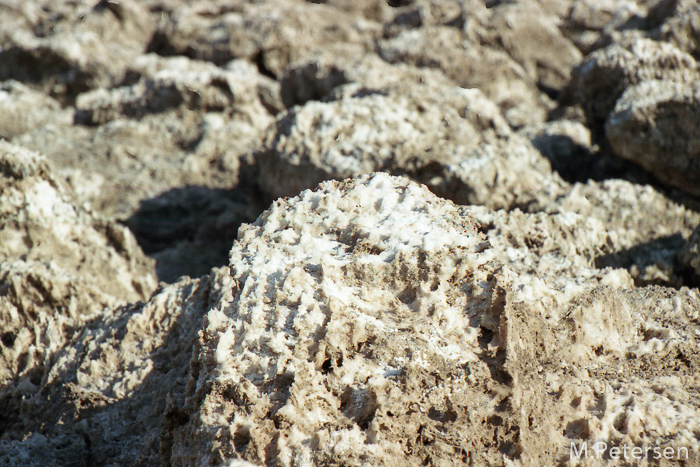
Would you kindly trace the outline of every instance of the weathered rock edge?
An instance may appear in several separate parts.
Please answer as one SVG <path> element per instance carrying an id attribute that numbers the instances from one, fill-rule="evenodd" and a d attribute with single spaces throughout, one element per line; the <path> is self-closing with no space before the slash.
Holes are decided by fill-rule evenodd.
<path id="1" fill-rule="evenodd" d="M 223 300 L 206 314 L 193 357 L 184 407 L 174 412 L 168 435 L 173 442 L 162 463 L 172 465 L 221 465 L 237 458 L 265 465 L 475 465 L 565 465 L 572 463 L 570 446 L 603 441 L 612 445 L 682 447 L 697 461 L 700 449 L 699 360 L 696 355 L 700 298 L 695 291 L 657 288 L 630 289 L 630 275 L 619 269 L 591 275 L 582 284 L 548 275 L 518 267 L 507 241 L 490 245 L 469 211 L 485 219 L 484 208 L 457 207 L 407 179 L 378 173 L 340 182 L 327 182 L 292 199 L 279 200 L 252 225 L 242 228 L 231 252 L 232 300 Z M 562 229 L 575 228 L 579 216 L 570 213 L 561 217 Z M 585 265 L 588 245 L 568 251 Z M 599 234 L 589 241 L 606 241 Z M 604 465 L 600 458 L 589 465 Z"/>

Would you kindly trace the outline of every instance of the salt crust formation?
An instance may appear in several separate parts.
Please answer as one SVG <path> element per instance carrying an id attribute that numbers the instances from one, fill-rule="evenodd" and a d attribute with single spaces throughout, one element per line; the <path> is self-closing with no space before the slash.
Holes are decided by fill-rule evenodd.
<path id="1" fill-rule="evenodd" d="M 161 451 L 168 452 L 170 439 L 164 431 L 174 407 L 181 404 L 187 382 L 191 350 L 198 333 L 204 312 L 219 301 L 231 299 L 232 282 L 228 273 L 222 267 L 198 279 L 185 278 L 174 284 L 160 286 L 147 303 L 139 302 L 109 308 L 91 318 L 53 358 L 54 365 L 44 372 L 41 392 L 25 385 L 17 390 L 24 397 L 18 398 L 17 406 L 6 408 L 21 414 L 28 436 L 18 439 L 5 436 L 0 442 L 0 462 L 7 465 L 33 467 L 39 465 L 124 465 L 147 466 L 160 464 Z"/>
<path id="2" fill-rule="evenodd" d="M 225 4 L 215 1 L 205 1 L 190 5 L 173 5 L 171 19 L 159 30 L 152 46 L 161 56 L 178 54 L 222 64 L 236 58 L 257 60 L 263 69 L 276 77 L 280 77 L 287 65 L 309 53 L 334 43 L 353 43 L 369 50 L 373 42 L 382 32 L 379 24 L 359 16 L 352 17 L 349 22 L 347 13 L 327 5 L 319 4 L 309 5 L 292 0 L 253 2 L 237 0 Z M 212 42 L 212 35 L 218 38 Z"/>
<path id="3" fill-rule="evenodd" d="M 527 204 L 529 193 L 533 191 L 540 193 L 555 190 L 560 180 L 552 175 L 549 163 L 528 141 L 511 132 L 497 108 L 479 90 L 467 90 L 457 87 L 440 88 L 418 84 L 413 86 L 403 83 L 401 87 L 392 85 L 374 90 L 355 84 L 341 85 L 332 92 L 338 99 L 325 102 L 310 102 L 281 115 L 266 137 L 265 148 L 259 155 L 261 187 L 272 197 L 290 196 L 330 178 L 341 179 L 350 176 L 381 170 L 397 173 L 414 174 L 437 192 L 464 204 L 485 204 L 495 208 Z"/>
<path id="4" fill-rule="evenodd" d="M 35 396 L 41 389 L 57 353 L 86 322 L 97 317 L 104 307 L 147 299 L 157 284 L 152 261 L 144 255 L 130 231 L 117 223 L 97 218 L 89 211 L 71 204 L 69 190 L 52 175 L 45 159 L 27 149 L 5 142 L 0 142 L 0 321 L 0 376 L 5 430 L 11 429 L 18 422 L 21 400 Z"/>
<path id="5" fill-rule="evenodd" d="M 213 265 L 224 264 L 239 225 L 254 220 L 264 207 L 257 204 L 255 193 L 233 189 L 253 177 L 251 156 L 272 116 L 283 107 L 279 94 L 279 84 L 261 74 L 248 62 L 232 61 L 223 69 L 212 64 L 181 57 L 166 58 L 146 53 L 125 68 L 126 84 L 108 90 L 103 88 L 83 93 L 77 98 L 75 111 L 69 115 L 59 110 L 43 117 L 44 125 L 22 123 L 23 133 L 14 135 L 14 141 L 42 153 L 55 162 L 59 174 L 71 185 L 73 201 L 78 204 L 88 203 L 99 214 L 123 219 L 138 236 L 147 253 L 156 258 L 159 278 L 171 282 L 185 274 L 197 276 L 207 273 Z M 13 91 L 28 97 L 32 95 L 15 85 Z M 232 134 L 238 144 L 228 144 Z"/>
<path id="6" fill-rule="evenodd" d="M 172 450 L 166 460 L 174 465 L 220 465 L 239 456 L 255 464 L 296 465 L 488 465 L 568 465 L 570 445 L 596 441 L 637 446 L 660 444 L 686 447 L 693 463 L 700 452 L 696 371 L 700 298 L 694 290 L 635 289 L 626 270 L 593 268 L 592 258 L 611 241 L 602 224 L 572 213 L 550 216 L 492 212 L 485 208 L 459 207 L 404 179 L 378 173 L 340 182 L 324 182 L 319 188 L 276 203 L 252 225 L 243 228 L 231 252 L 232 297 L 221 301 L 206 314 L 193 362 L 180 426 L 171 426 Z M 669 365 L 668 354 L 683 353 L 688 366 Z M 565 252 L 553 231 L 574 240 Z M 547 232 L 547 237 L 533 244 L 537 231 Z M 600 459 L 586 465 L 608 465 Z"/>
<path id="7" fill-rule="evenodd" d="M 246 155 L 252 151 L 264 130 L 273 120 L 272 115 L 282 107 L 278 84 L 262 75 L 248 62 L 235 61 L 228 64 L 226 69 L 181 57 L 165 58 L 147 54 L 134 61 L 125 71 L 129 84 L 107 90 L 103 88 L 81 94 L 76 101 L 74 121 L 51 120 L 41 127 L 20 136 L 16 142 L 47 155 L 56 162 L 61 172 L 71 183 L 80 203 L 89 202 L 97 211 L 111 216 L 128 217 L 138 209 L 140 200 L 161 194 L 170 188 L 191 185 L 203 185 L 212 188 L 228 188 L 236 185 L 241 174 L 245 179 Z M 234 135 L 239 143 L 232 147 L 224 141 Z"/>
<path id="8" fill-rule="evenodd" d="M 226 465 L 380 465 L 385 464 L 572 465 L 570 444 L 689 448 L 690 458 L 670 465 L 698 464 L 698 294 L 698 283 L 698 205 L 694 180 L 699 5 L 693 0 L 527 0 L 303 1 L 182 2 L 178 0 L 53 2 L 5 0 L 0 5 L 0 135 L 13 143 L 0 142 L 0 376 L 0 465 L 202 465 L 224 458 Z M 278 202 L 235 243 L 230 268 L 209 269 L 226 263 L 240 223 L 253 221 L 277 195 L 295 196 L 327 179 L 360 175 L 355 181 L 327 182 L 319 190 Z M 403 178 L 361 175 L 379 170 L 406 176 L 464 207 L 455 207 Z M 333 214 L 312 200 L 338 202 Z M 583 465 L 617 465 L 614 460 L 591 459 Z M 401 219 L 387 213 L 393 202 Z"/>
<path id="9" fill-rule="evenodd" d="M 80 93 L 93 88 L 114 85 L 121 79 L 128 63 L 144 52 L 155 29 L 155 21 L 141 3 L 133 0 L 125 0 L 117 2 L 47 2 L 42 5 L 35 3 L 26 5 L 11 1 L 5 2 L 1 8 L 3 15 L 16 18 L 20 27 L 0 32 L 1 45 L 0 60 L 4 65 L 0 70 L 0 81 L 11 79 L 32 82 L 47 94 L 69 101 Z"/>

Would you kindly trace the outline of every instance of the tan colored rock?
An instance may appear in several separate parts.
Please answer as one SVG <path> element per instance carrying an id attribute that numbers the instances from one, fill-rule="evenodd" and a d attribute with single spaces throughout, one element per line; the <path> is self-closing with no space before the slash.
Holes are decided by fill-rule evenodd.
<path id="1" fill-rule="evenodd" d="M 126 219 L 137 211 L 142 200 L 158 196 L 170 189 L 194 185 L 218 189 L 228 189 L 236 186 L 241 178 L 249 177 L 247 166 L 253 164 L 249 156 L 257 147 L 266 127 L 274 121 L 272 115 L 282 107 L 278 84 L 262 76 L 250 63 L 230 62 L 225 69 L 186 58 L 164 58 L 149 54 L 141 57 L 132 64 L 128 73 L 136 81 L 133 85 L 112 89 L 101 89 L 78 96 L 75 119 L 78 123 L 100 125 L 94 128 L 62 122 L 51 122 L 21 136 L 16 141 L 47 156 L 58 168 L 61 175 L 72 184 L 79 205 L 88 201 L 97 212 Z"/>
<path id="2" fill-rule="evenodd" d="M 682 190 L 694 196 L 700 196 L 700 86 L 698 82 L 688 83 L 676 82 L 669 80 L 650 80 L 628 88 L 617 102 L 614 111 L 607 120 L 605 127 L 606 134 L 616 154 L 640 165 L 653 174 L 663 183 Z"/>
<path id="3" fill-rule="evenodd" d="M 549 465 L 576 462 L 574 450 L 599 441 L 609 446 L 670 446 L 698 461 L 698 398 L 697 317 L 700 301 L 697 291 L 654 288 L 634 289 L 625 270 L 595 270 L 592 259 L 610 241 L 602 224 L 571 213 L 557 216 L 494 213 L 482 208 L 459 208 L 404 179 L 378 174 L 353 180 L 326 183 L 295 198 L 277 201 L 256 223 L 243 229 L 231 253 L 232 298 L 220 302 L 207 313 L 194 359 L 181 424 L 168 429 L 174 444 L 162 461 L 174 465 L 223 464 L 238 458 L 257 464 L 298 465 L 413 465 L 426 459 L 436 465 Z M 608 465 L 594 459 L 591 465 Z"/>
<path id="4" fill-rule="evenodd" d="M 404 3 L 407 4 L 397 6 L 393 19 L 384 25 L 384 36 L 393 37 L 406 30 L 432 26 L 447 26 L 463 30 L 470 39 L 476 39 L 490 19 L 490 14 L 485 2 L 477 0 L 419 0 Z"/>
<path id="5" fill-rule="evenodd" d="M 438 167 L 431 167 L 423 173 L 419 173 L 413 176 L 438 195 L 464 205 L 482 205 L 494 209 L 519 209 L 535 212 L 539 211 L 567 190 L 567 185 L 557 174 L 553 174 L 549 161 L 526 140 L 517 134 L 509 137 L 485 142 L 470 150 L 464 151 L 455 151 L 455 157 L 450 162 Z"/>
<path id="6" fill-rule="evenodd" d="M 572 212 L 601 221 L 611 239 L 609 248 L 596 257 L 596 264 L 599 268 L 608 266 L 626 269 L 633 278 L 638 286 L 653 284 L 680 287 L 684 284 L 682 266 L 679 262 L 679 256 L 696 225 L 700 224 L 700 214 L 670 199 L 660 191 L 650 186 L 637 185 L 623 180 L 608 180 L 601 182 L 576 183 L 567 193 L 545 207 L 543 211 L 551 214 Z"/>
<path id="7" fill-rule="evenodd" d="M 700 5 L 696 2 L 692 0 L 661 0 L 649 12 L 649 16 L 648 20 L 655 20 L 660 17 L 663 18 L 663 22 L 651 31 L 650 35 L 652 39 L 670 42 L 677 46 L 679 49 L 692 55 L 696 60 L 700 58 Z"/>
<path id="8" fill-rule="evenodd" d="M 416 85 L 428 86 L 436 88 L 449 88 L 456 87 L 456 83 L 437 69 L 421 68 L 401 63 L 391 64 L 374 54 L 365 53 L 357 47 L 349 46 L 345 47 L 331 47 L 327 50 L 307 57 L 290 65 L 280 80 L 282 98 L 288 109 L 295 105 L 301 105 L 311 100 L 317 100 L 337 98 L 332 92 L 338 89 L 342 85 L 352 83 L 368 89 L 390 89 L 393 94 L 401 93 L 410 94 L 415 93 Z"/>
<path id="9" fill-rule="evenodd" d="M 506 52 L 471 41 L 457 29 L 443 26 L 432 26 L 403 32 L 395 37 L 379 42 L 379 53 L 382 58 L 392 63 L 402 62 L 420 67 L 437 68 L 462 87 L 479 89 L 488 97 L 500 106 L 505 117 L 512 126 L 519 127 L 544 122 L 548 111 L 553 107 L 547 97 L 538 90 L 534 82 L 523 67 L 513 60 Z"/>
<path id="10" fill-rule="evenodd" d="M 427 185 L 438 194 L 461 204 L 483 204 L 498 209 L 534 203 L 533 194 L 549 190 L 554 197 L 562 182 L 552 175 L 548 162 L 523 138 L 511 134 L 508 126 L 495 105 L 476 89 L 467 90 L 456 87 L 443 88 L 402 82 L 375 90 L 355 84 L 336 88 L 326 102 L 309 102 L 282 115 L 268 133 L 263 151 L 258 156 L 260 164 L 260 184 L 271 199 L 294 195 L 327 179 L 339 179 L 380 170 L 414 177 Z"/>
<path id="11" fill-rule="evenodd" d="M 254 127 L 265 128 L 270 122 L 270 113 L 264 104 L 268 102 L 274 107 L 273 114 L 283 109 L 279 97 L 279 84 L 259 74 L 253 66 L 246 62 L 237 62 L 230 64 L 230 70 L 222 69 L 210 63 L 191 60 L 184 57 L 164 58 L 149 54 L 139 57 L 129 68 L 130 79 L 138 81 L 133 85 L 106 90 L 101 89 L 82 94 L 78 98 L 76 104 L 76 124 L 99 125 L 118 118 L 140 119 L 145 115 L 159 113 L 180 107 L 206 112 L 228 112 L 244 118 Z"/>
<path id="12" fill-rule="evenodd" d="M 4 409 L 17 416 L 18 427 L 4 427 L 4 436 L 0 443 L 0 461 L 17 466 L 51 465 L 65 467 L 81 462 L 103 465 L 160 465 L 160 454 L 169 452 L 169 438 L 160 438 L 166 427 L 181 423 L 176 407 L 181 404 L 188 377 L 189 361 L 203 315 L 212 304 L 222 300 L 230 300 L 231 278 L 220 269 L 199 279 L 185 279 L 157 290 L 149 301 L 106 309 L 85 326 L 56 356 L 51 367 L 45 370 L 41 394 L 29 391 L 27 387 L 19 388 L 14 399 L 3 399 Z"/>
<path id="13" fill-rule="evenodd" d="M 253 221 L 264 207 L 258 205 L 254 192 L 237 188 L 238 183 L 249 184 L 252 162 L 249 156 L 259 143 L 261 130 L 217 112 L 202 114 L 191 110 L 147 115 L 140 120 L 118 119 L 97 127 L 47 125 L 17 139 L 21 143 L 43 151 L 60 167 L 59 172 L 73 188 L 71 197 L 79 204 L 87 203 L 100 215 L 121 218 L 137 236 L 147 253 L 158 258 L 157 271 L 161 280 L 173 281 L 182 275 L 200 276 L 216 265 L 225 264 L 230 247 L 240 223 Z M 228 144 L 233 134 L 237 139 L 239 146 Z M 188 151 L 182 147 L 188 140 L 194 147 Z"/>
<path id="14" fill-rule="evenodd" d="M 32 130 L 54 119 L 62 119 L 68 123 L 72 120 L 72 114 L 68 112 L 60 112 L 60 104 L 55 100 L 16 81 L 8 80 L 0 84 L 0 137 L 9 140 L 17 136 Z"/>
<path id="15" fill-rule="evenodd" d="M 61 12 L 55 16 L 47 15 L 43 12 L 31 21 L 36 25 L 31 29 L 22 29 L 11 35 L 11 39 L 0 50 L 0 61 L 4 64 L 0 71 L 0 82 L 9 79 L 38 84 L 39 88 L 50 95 L 70 101 L 78 94 L 87 90 L 115 84 L 121 79 L 128 63 L 145 51 L 155 27 L 149 13 L 138 1 L 124 0 L 125 1 L 92 3 L 70 2 L 69 6 L 64 5 L 44 7 L 50 11 L 55 8 Z"/>
<path id="16" fill-rule="evenodd" d="M 226 264 L 228 251 L 240 224 L 254 220 L 264 207 L 256 204 L 257 197 L 252 191 L 234 190 L 240 185 L 250 185 L 254 176 L 252 153 L 258 146 L 266 126 L 274 121 L 272 115 L 283 107 L 279 94 L 279 84 L 261 75 L 253 65 L 242 61 L 231 62 L 223 68 L 183 57 L 165 58 L 150 54 L 142 56 L 129 66 L 127 76 L 134 84 L 112 89 L 101 89 L 81 94 L 77 99 L 76 122 L 93 126 L 54 121 L 16 138 L 17 142 L 46 154 L 58 167 L 62 176 L 71 184 L 77 204 L 89 203 L 98 213 L 123 219 L 137 235 L 148 254 L 156 256 L 159 278 L 171 282 L 186 274 L 196 277 L 208 272 L 211 267 Z"/>
<path id="17" fill-rule="evenodd" d="M 360 44 L 368 51 L 373 45 L 373 41 L 381 32 L 380 25 L 361 16 L 326 5 L 301 2 L 292 0 L 253 2 L 238 0 L 226 3 L 207 1 L 175 8 L 171 15 L 171 21 L 166 22 L 159 32 L 152 51 L 162 54 L 172 55 L 179 54 L 219 64 L 223 64 L 235 58 L 244 58 L 257 62 L 264 71 L 278 78 L 289 64 L 316 50 L 324 48 L 333 43 L 351 43 Z"/>
<path id="18" fill-rule="evenodd" d="M 586 55 L 611 44 L 620 31 L 628 30 L 635 27 L 639 28 L 644 27 L 644 21 L 649 5 L 647 1 L 619 0 L 613 3 L 603 0 L 572 0 L 567 10 L 562 15 L 562 32 Z"/>
<path id="19" fill-rule="evenodd" d="M 571 78 L 571 71 L 582 59 L 582 54 L 569 39 L 563 36 L 559 28 L 559 19 L 554 15 L 550 14 L 536 1 L 520 1 L 515 3 L 506 2 L 499 4 L 491 10 L 492 16 L 487 29 L 480 34 L 481 43 L 501 48 L 525 69 L 531 79 L 541 87 L 555 93 L 565 86 Z"/>
<path id="20" fill-rule="evenodd" d="M 75 330 L 97 316 L 104 307 L 147 299 L 157 284 L 152 261 L 145 257 L 130 231 L 116 222 L 98 219 L 85 209 L 72 205 L 66 187 L 55 178 L 43 158 L 21 147 L 0 141 L 0 161 L 2 169 L 0 207 L 0 327 L 2 334 L 2 345 L 0 349 L 0 379 L 6 392 L 23 387 L 31 391 L 39 391 L 43 370 L 50 365 L 57 351 L 71 339 Z"/>
<path id="21" fill-rule="evenodd" d="M 382 0 L 328 0 L 321 2 L 331 6 L 333 6 L 344 12 L 347 12 L 351 14 L 358 14 L 370 20 L 379 22 L 383 22 L 389 18 L 391 14 L 391 9 L 386 1 Z"/>
<path id="22" fill-rule="evenodd" d="M 608 47 L 589 54 L 575 70 L 569 88 L 570 96 L 583 107 L 589 127 L 597 138 L 602 131 L 604 123 L 613 110 L 618 99 L 629 86 L 654 79 L 668 80 L 680 83 L 690 83 L 698 76 L 696 63 L 692 56 L 680 51 L 671 44 L 653 41 L 648 39 L 636 39 L 613 44 Z"/>

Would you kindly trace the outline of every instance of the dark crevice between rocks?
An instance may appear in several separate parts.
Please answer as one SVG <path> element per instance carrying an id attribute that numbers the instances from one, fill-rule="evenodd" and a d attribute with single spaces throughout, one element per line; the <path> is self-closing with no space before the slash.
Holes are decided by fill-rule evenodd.
<path id="1" fill-rule="evenodd" d="M 679 260 L 679 256 L 685 246 L 686 242 L 681 234 L 674 234 L 636 245 L 630 248 L 596 257 L 594 261 L 595 266 L 600 269 L 608 267 L 625 269 L 630 271 L 636 286 L 641 287 L 652 285 L 664 286 L 679 289 L 684 286 L 689 287 L 700 287 L 700 278 L 693 271 L 685 267 Z M 663 276 L 655 275 L 649 278 L 648 270 L 651 274 L 655 270 L 661 272 Z"/>
<path id="2" fill-rule="evenodd" d="M 64 107 L 73 106 L 78 95 L 91 89 L 89 83 L 92 77 L 82 70 L 71 65 L 66 59 L 47 47 L 39 47 L 33 50 L 26 50 L 18 46 L 13 46 L 0 50 L 0 81 L 15 80 L 33 87 L 44 88 L 48 90 L 47 94 L 58 101 Z"/>
<path id="3" fill-rule="evenodd" d="M 266 66 L 265 61 L 265 52 L 261 50 L 253 57 L 253 62 L 256 66 L 259 72 L 263 75 L 272 79 L 277 80 L 278 77 Z"/>
<path id="4" fill-rule="evenodd" d="M 169 57 L 179 55 L 178 52 L 172 44 L 165 31 L 159 28 L 154 34 L 146 49 L 146 53 L 153 53 L 165 57 Z"/>
<path id="5" fill-rule="evenodd" d="M 405 7 L 414 3 L 414 0 L 388 0 L 387 3 L 390 7 L 395 8 Z"/>
<path id="6" fill-rule="evenodd" d="M 156 271 L 160 281 L 173 282 L 182 276 L 198 277 L 209 272 L 212 267 L 228 265 L 228 255 L 242 223 L 249 223 L 254 221 L 264 208 L 257 200 L 255 187 L 238 187 L 231 189 L 223 189 L 198 186 L 171 189 L 156 197 L 142 201 L 139 210 L 123 222 L 133 233 L 144 252 L 156 260 Z"/>

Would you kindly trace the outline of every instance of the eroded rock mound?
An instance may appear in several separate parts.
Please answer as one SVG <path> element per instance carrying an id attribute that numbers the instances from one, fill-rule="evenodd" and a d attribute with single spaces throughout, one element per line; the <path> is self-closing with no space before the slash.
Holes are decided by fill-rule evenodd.
<path id="1" fill-rule="evenodd" d="M 87 464 L 151 466 L 159 464 L 161 452 L 169 452 L 169 437 L 162 437 L 166 425 L 181 423 L 176 409 L 182 402 L 187 381 L 191 350 L 205 312 L 214 304 L 231 298 L 231 277 L 222 268 L 198 279 L 187 278 L 157 290 L 149 301 L 109 308 L 93 318 L 55 357 L 43 376 L 41 392 L 31 392 L 27 386 L 20 388 L 23 400 L 2 408 L 19 416 L 16 426 L 3 426 L 4 439 L 0 441 L 0 461 L 9 465 L 28 467 L 47 465 L 62 467 Z"/>
<path id="2" fill-rule="evenodd" d="M 556 218 L 518 214 L 509 220 L 486 209 L 457 207 L 407 180 L 378 173 L 340 182 L 328 182 L 295 198 L 277 201 L 257 222 L 243 229 L 231 252 L 232 299 L 219 302 L 206 316 L 193 364 L 181 425 L 169 427 L 173 445 L 164 462 L 174 465 L 219 464 L 241 458 L 257 464 L 298 465 L 414 465 L 420 462 L 459 465 L 550 465 L 574 461 L 570 447 L 600 441 L 613 445 L 681 447 L 695 460 L 698 452 L 698 359 L 693 350 L 698 344 L 697 312 L 700 300 L 695 290 L 631 289 L 629 274 L 619 270 L 594 271 L 593 256 L 610 242 L 603 225 L 570 213 Z M 683 355 L 686 366 L 675 366 L 669 355 Z M 553 225 L 560 231 L 550 240 Z M 562 240 L 569 248 L 557 250 Z"/>
<path id="3" fill-rule="evenodd" d="M 48 94 L 69 102 L 78 94 L 87 90 L 115 84 L 122 78 L 126 67 L 132 60 L 145 51 L 155 28 L 154 20 L 142 4 L 132 0 L 115 2 L 106 1 L 94 2 L 62 2 L 54 4 L 48 2 L 39 8 L 24 7 L 24 26 L 21 22 L 0 45 L 0 80 L 13 79 L 32 84 Z"/>
<path id="4" fill-rule="evenodd" d="M 496 209 L 527 205 L 535 201 L 530 194 L 547 192 L 553 197 L 564 183 L 551 172 L 550 163 L 525 139 L 512 133 L 498 108 L 477 89 L 467 90 L 457 87 L 438 88 L 431 82 L 421 84 L 404 81 L 373 89 L 355 83 L 337 87 L 323 102 L 310 101 L 281 115 L 268 133 L 263 151 L 259 154 L 261 187 L 273 198 L 291 196 L 328 179 L 338 179 L 381 170 L 396 174 L 407 174 L 428 185 L 435 193 L 461 204 L 482 204 Z"/>
<path id="5" fill-rule="evenodd" d="M 392 64 L 401 62 L 420 67 L 437 68 L 464 88 L 478 88 L 500 106 L 509 123 L 517 127 L 545 121 L 548 112 L 553 106 L 546 96 L 538 90 L 533 79 L 523 67 L 501 49 L 470 41 L 457 29 L 444 26 L 429 26 L 424 28 L 407 30 L 395 37 L 385 39 L 379 43 L 378 50 L 381 57 Z"/>
<path id="6" fill-rule="evenodd" d="M 171 21 L 165 22 L 151 45 L 151 50 L 163 54 L 171 55 L 178 54 L 222 64 L 236 58 L 244 58 L 258 63 L 261 69 L 275 77 L 280 77 L 286 66 L 307 54 L 333 43 L 356 43 L 369 51 L 375 38 L 382 32 L 380 26 L 357 13 L 339 10 L 328 5 L 310 4 L 293 0 L 252 2 L 238 0 L 225 4 L 214 1 L 199 2 L 192 5 L 178 5 L 171 13 Z"/>

